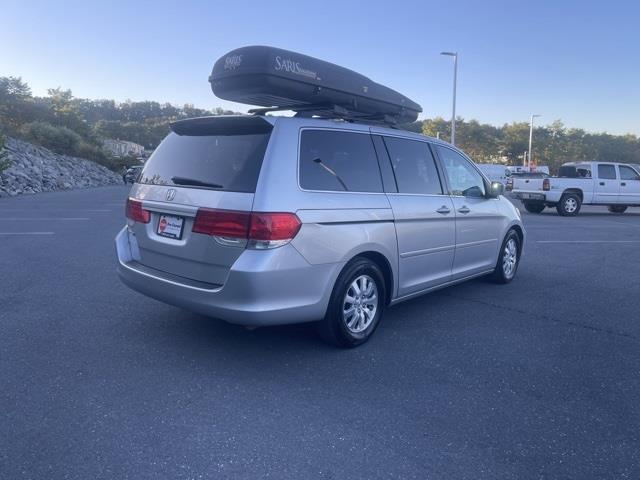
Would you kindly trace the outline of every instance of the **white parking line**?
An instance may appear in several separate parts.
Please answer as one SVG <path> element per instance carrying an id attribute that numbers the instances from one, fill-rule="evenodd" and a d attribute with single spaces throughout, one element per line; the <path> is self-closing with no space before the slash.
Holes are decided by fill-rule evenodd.
<path id="1" fill-rule="evenodd" d="M 57 208 L 49 209 L 49 208 L 41 210 L 36 208 L 26 209 L 8 209 L 0 208 L 0 213 L 5 212 L 32 212 L 37 213 L 60 212 L 68 212 L 72 211 L 77 212 L 112 212 L 112 209 L 86 209 L 64 208 Z"/>
<path id="2" fill-rule="evenodd" d="M 53 235 L 56 233 L 52 232 L 0 232 L 0 236 L 17 236 L 36 235 Z"/>
<path id="3" fill-rule="evenodd" d="M 88 217 L 12 217 L 0 217 L 0 221 L 4 220 L 17 221 L 44 221 L 48 220 L 65 221 L 88 221 L 91 219 Z"/>
<path id="4" fill-rule="evenodd" d="M 536 243 L 551 244 L 555 243 L 562 244 L 587 244 L 616 243 L 620 243 L 624 244 L 629 243 L 635 244 L 636 243 L 640 243 L 640 240 L 548 240 L 546 241 L 536 241 Z"/>

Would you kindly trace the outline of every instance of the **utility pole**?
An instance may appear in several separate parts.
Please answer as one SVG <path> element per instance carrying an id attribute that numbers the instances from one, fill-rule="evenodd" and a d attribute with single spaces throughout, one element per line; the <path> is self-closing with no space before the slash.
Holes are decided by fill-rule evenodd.
<path id="1" fill-rule="evenodd" d="M 453 104 L 452 108 L 451 129 L 451 144 L 455 146 L 455 137 L 456 115 L 456 99 L 457 77 L 458 52 L 441 52 L 441 55 L 449 56 L 453 57 L 454 61 L 453 89 Z"/>
<path id="2" fill-rule="evenodd" d="M 533 130 L 533 126 L 534 118 L 542 116 L 538 114 L 531 114 L 530 119 L 530 127 L 529 144 L 528 157 L 528 161 L 527 165 L 530 169 L 531 166 L 532 154 L 532 148 Z"/>

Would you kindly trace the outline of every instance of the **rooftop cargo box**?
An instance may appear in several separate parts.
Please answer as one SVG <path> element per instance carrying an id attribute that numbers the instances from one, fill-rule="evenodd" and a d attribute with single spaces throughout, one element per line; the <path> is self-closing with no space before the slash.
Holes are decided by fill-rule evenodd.
<path id="1" fill-rule="evenodd" d="M 338 116 L 403 123 L 415 121 L 422 110 L 421 106 L 399 93 L 349 69 L 305 55 L 277 48 L 262 46 L 248 46 L 231 51 L 216 62 L 209 79 L 214 94 L 223 99 L 246 104 L 277 109 L 284 109 L 324 116 Z"/>

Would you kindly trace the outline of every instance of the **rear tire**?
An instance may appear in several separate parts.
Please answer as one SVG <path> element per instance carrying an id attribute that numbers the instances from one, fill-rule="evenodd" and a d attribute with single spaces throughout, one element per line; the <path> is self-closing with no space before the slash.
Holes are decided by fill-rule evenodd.
<path id="1" fill-rule="evenodd" d="M 577 194 L 573 193 L 564 193 L 561 198 L 560 201 L 556 207 L 558 214 L 562 216 L 574 216 L 578 214 L 580 210 L 581 206 L 581 199 Z"/>
<path id="2" fill-rule="evenodd" d="M 521 253 L 522 243 L 516 231 L 512 229 L 508 232 L 503 241 L 500 251 L 495 269 L 490 278 L 496 283 L 505 284 L 511 282 L 515 277 L 519 264 Z"/>
<path id="3" fill-rule="evenodd" d="M 544 203 L 534 202 L 523 202 L 524 207 L 527 212 L 537 214 L 541 213 L 545 208 L 545 207 Z"/>
<path id="4" fill-rule="evenodd" d="M 612 206 L 608 206 L 608 211 L 611 213 L 617 214 L 621 214 L 625 212 L 626 211 L 628 207 L 625 205 L 610 205 Z"/>
<path id="5" fill-rule="evenodd" d="M 386 290 L 383 273 L 377 265 L 368 259 L 359 257 L 353 260 L 347 265 L 337 279 L 333 289 L 325 317 L 318 325 L 318 331 L 321 337 L 327 342 L 342 348 L 351 348 L 362 344 L 370 338 L 380 323 L 385 308 Z"/>

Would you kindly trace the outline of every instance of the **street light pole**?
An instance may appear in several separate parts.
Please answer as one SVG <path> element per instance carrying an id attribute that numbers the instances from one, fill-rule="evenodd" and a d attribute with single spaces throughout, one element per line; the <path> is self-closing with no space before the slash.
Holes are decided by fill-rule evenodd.
<path id="1" fill-rule="evenodd" d="M 457 78 L 457 70 L 458 56 L 457 52 L 441 52 L 441 55 L 449 56 L 453 57 L 454 61 L 453 89 L 453 102 L 451 124 L 451 144 L 455 146 L 455 137 L 456 115 L 456 100 Z"/>
<path id="2" fill-rule="evenodd" d="M 529 169 L 531 168 L 532 150 L 533 127 L 534 118 L 542 116 L 538 114 L 531 114 L 530 119 L 530 127 L 529 144 L 528 157 L 528 161 L 527 165 Z"/>

